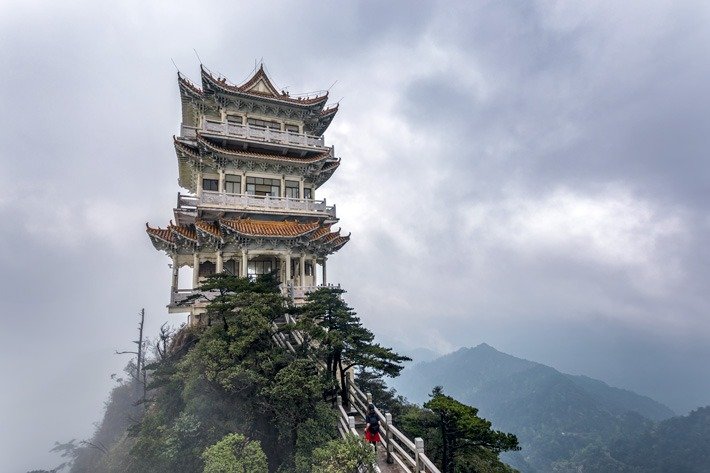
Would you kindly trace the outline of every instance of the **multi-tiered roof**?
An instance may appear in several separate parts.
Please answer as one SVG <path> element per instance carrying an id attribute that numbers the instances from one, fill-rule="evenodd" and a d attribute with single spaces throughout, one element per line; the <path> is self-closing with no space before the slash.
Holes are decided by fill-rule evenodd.
<path id="1" fill-rule="evenodd" d="M 165 228 L 147 227 L 147 233 L 155 247 L 177 257 L 193 255 L 210 259 L 209 251 L 228 254 L 243 251 L 266 254 L 299 254 L 324 264 L 326 256 L 340 249 L 350 238 L 330 229 L 338 220 L 335 207 L 314 198 L 314 192 L 331 177 L 340 164 L 333 147 L 325 145 L 323 135 L 338 110 L 337 104 L 326 108 L 328 92 L 318 93 L 307 96 L 292 96 L 274 85 L 261 65 L 246 82 L 237 86 L 201 67 L 201 88 L 179 73 L 178 80 L 182 106 L 181 134 L 173 139 L 178 162 L 178 184 L 189 191 L 188 195 L 178 194 L 178 204 L 174 211 L 174 220 Z M 250 179 L 267 180 L 278 191 L 259 195 L 246 189 L 245 183 Z M 296 197 L 286 195 L 286 186 L 298 182 Z M 218 189 L 204 183 L 207 175 L 212 183 L 219 182 Z M 229 192 L 224 188 L 230 176 L 234 178 Z"/>

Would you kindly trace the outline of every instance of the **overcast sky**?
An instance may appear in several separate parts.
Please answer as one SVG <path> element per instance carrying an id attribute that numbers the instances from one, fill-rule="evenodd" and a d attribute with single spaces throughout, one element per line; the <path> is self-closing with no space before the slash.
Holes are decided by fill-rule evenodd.
<path id="1" fill-rule="evenodd" d="M 486 342 L 503 351 L 649 395 L 681 413 L 710 402 L 709 190 L 710 106 L 710 8 L 706 2 L 297 2 L 4 1 L 0 2 L 0 264 L 3 274 L 0 297 L 4 304 L 1 331 L 0 455 L 4 472 L 51 466 L 47 452 L 55 440 L 90 437 L 112 383 L 109 377 L 128 361 L 111 353 L 132 346 L 139 308 L 146 307 L 151 334 L 166 320 L 180 324 L 182 316 L 167 316 L 170 276 L 168 257 L 152 249 L 143 224 L 166 225 L 179 190 L 172 135 L 178 133 L 180 104 L 173 60 L 184 74 L 199 82 L 199 62 L 237 82 L 245 80 L 262 57 L 275 84 L 294 93 L 329 88 L 342 107 L 325 137 L 343 161 L 336 175 L 316 194 L 337 205 L 343 231 L 353 233 L 351 242 L 329 260 L 329 278 L 346 286 L 349 301 L 382 340 L 404 351 L 422 347 L 441 353 Z"/>

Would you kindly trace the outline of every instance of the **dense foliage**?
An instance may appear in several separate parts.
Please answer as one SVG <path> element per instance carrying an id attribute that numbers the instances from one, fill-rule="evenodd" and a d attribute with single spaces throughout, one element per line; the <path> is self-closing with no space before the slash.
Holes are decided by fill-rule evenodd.
<path id="1" fill-rule="evenodd" d="M 267 461 L 265 455 L 258 442 L 252 441 L 248 441 L 243 435 L 237 434 L 229 434 L 215 444 L 207 448 L 202 455 L 205 465 L 203 473 L 268 473 Z"/>
<path id="2" fill-rule="evenodd" d="M 427 454 L 441 469 L 442 473 L 512 473 L 516 471 L 498 459 L 500 452 L 519 449 L 515 435 L 493 430 L 490 422 L 480 417 L 476 408 L 466 405 L 443 393 L 440 387 L 436 387 L 431 393 L 430 400 L 421 407 L 411 404 L 402 405 L 401 414 L 395 421 L 403 432 L 411 438 L 420 437 L 424 440 Z"/>
<path id="3" fill-rule="evenodd" d="M 323 287 L 308 295 L 308 303 L 301 308 L 297 327 L 306 334 L 308 342 L 315 341 L 316 348 L 311 348 L 311 353 L 324 363 L 326 372 L 333 383 L 339 385 L 340 394 L 343 400 L 347 399 L 346 373 L 353 368 L 366 368 L 376 375 L 395 377 L 402 371 L 404 361 L 412 361 L 408 357 L 397 354 L 391 349 L 374 342 L 374 334 L 362 324 L 353 309 L 348 306 L 341 296 L 344 291 L 333 287 Z M 303 345 L 311 347 L 310 342 Z"/>
<path id="4" fill-rule="evenodd" d="M 513 471 L 498 460 L 498 453 L 515 447 L 515 436 L 492 431 L 490 423 L 476 416 L 478 411 L 436 391 L 425 408 L 409 404 L 385 385 L 382 376 L 397 376 L 402 369 L 402 362 L 409 359 L 374 342 L 374 335 L 362 325 L 354 311 L 343 301 L 341 289 L 325 288 L 314 291 L 301 309 L 287 306 L 271 276 L 252 281 L 222 274 L 209 277 L 201 289 L 217 296 L 208 304 L 204 326 L 184 327 L 173 335 L 161 330 L 153 362 L 147 365 L 148 390 L 145 396 L 137 376 L 114 389 L 104 420 L 91 443 L 79 449 L 72 473 L 240 473 L 244 472 L 345 473 L 368 471 L 374 458 L 371 448 L 358 438 L 339 439 L 333 407 L 336 391 L 344 395 L 348 371 L 357 367 L 359 384 L 374 396 L 379 406 L 401 419 L 400 427 L 410 436 L 424 436 L 432 460 L 453 465 L 446 473 L 470 471 L 503 473 Z M 282 349 L 274 340 L 275 324 L 297 346 L 295 353 Z M 286 323 L 285 310 L 298 313 L 298 323 L 291 325 Z M 296 343 L 295 330 L 306 340 L 299 347 Z M 442 431 L 442 420 L 450 427 Z"/>
<path id="5" fill-rule="evenodd" d="M 329 356 L 333 360 L 345 353 L 355 358 L 354 347 L 361 347 L 364 353 L 357 362 L 396 375 L 398 355 L 371 342 L 373 338 L 335 292 L 316 294 L 303 310 L 309 319 L 306 335 L 322 342 L 319 349 L 304 347 L 292 354 L 273 342 L 274 322 L 283 320 L 287 306 L 271 275 L 253 281 L 222 274 L 209 277 L 200 289 L 218 295 L 207 305 L 206 325 L 196 327 L 184 327 L 168 340 L 159 340 L 154 361 L 147 366 L 149 373 L 148 395 L 145 404 L 133 381 L 121 383 L 112 396 L 104 421 L 94 437 L 101 441 L 100 448 L 80 447 L 72 473 L 129 472 L 173 473 L 262 471 L 308 473 L 318 470 L 314 462 L 325 465 L 334 458 L 339 462 L 360 464 L 369 459 L 367 446 L 359 439 L 344 443 L 339 440 L 332 408 L 334 385 L 333 372 L 319 369 Z M 333 327 L 333 333 L 326 335 L 317 314 L 319 310 L 332 320 L 339 318 L 344 307 L 347 313 L 346 322 Z M 321 448 L 331 440 L 335 457 L 328 457 Z M 343 364 L 333 362 L 332 366 L 347 369 Z M 283 331 L 295 330 L 295 326 L 284 326 Z"/>

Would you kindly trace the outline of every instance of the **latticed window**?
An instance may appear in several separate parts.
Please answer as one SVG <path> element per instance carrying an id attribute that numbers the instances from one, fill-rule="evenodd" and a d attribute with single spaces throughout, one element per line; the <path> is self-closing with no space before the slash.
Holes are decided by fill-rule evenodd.
<path id="1" fill-rule="evenodd" d="M 304 269 L 305 267 L 305 275 L 308 276 L 313 276 L 314 272 L 312 263 L 310 261 L 306 261 L 305 264 Z"/>
<path id="2" fill-rule="evenodd" d="M 285 125 L 285 129 L 287 132 L 294 133 L 299 133 L 300 131 L 300 129 L 298 125 L 288 124 Z"/>
<path id="3" fill-rule="evenodd" d="M 202 180 L 202 188 L 203 190 L 212 191 L 218 191 L 219 183 L 217 179 L 206 178 Z"/>
<path id="4" fill-rule="evenodd" d="M 241 176 L 226 174 L 225 177 L 225 192 L 232 194 L 241 194 Z"/>
<path id="5" fill-rule="evenodd" d="M 216 265 L 214 263 L 207 261 L 208 262 L 204 262 L 199 265 L 199 277 L 206 277 L 215 274 L 216 269 Z"/>
<path id="6" fill-rule="evenodd" d="M 281 123 L 274 121 L 263 120 L 254 118 L 248 118 L 247 121 L 248 125 L 261 128 L 268 128 L 274 130 L 281 130 Z"/>
<path id="7" fill-rule="evenodd" d="M 240 125 L 244 122 L 242 116 L 236 115 L 227 115 L 227 121 L 229 124 L 233 124 Z"/>
<path id="8" fill-rule="evenodd" d="M 248 275 L 253 276 L 267 274 L 271 273 L 273 269 L 273 265 L 271 260 L 266 260 L 264 261 L 249 261 L 247 267 L 248 271 Z"/>
<path id="9" fill-rule="evenodd" d="M 223 265 L 224 272 L 230 275 L 238 275 L 238 262 L 233 259 L 228 259 L 230 260 L 225 261 Z"/>
<path id="10" fill-rule="evenodd" d="M 304 187 L 304 199 L 313 199 L 313 196 L 312 189 L 307 187 Z"/>
<path id="11" fill-rule="evenodd" d="M 274 179 L 251 177 L 246 177 L 246 190 L 247 194 L 262 196 L 269 196 L 280 197 L 280 180 Z"/>
<path id="12" fill-rule="evenodd" d="M 291 181 L 287 180 L 285 183 L 285 196 L 291 198 L 300 198 L 299 189 L 299 181 Z"/>

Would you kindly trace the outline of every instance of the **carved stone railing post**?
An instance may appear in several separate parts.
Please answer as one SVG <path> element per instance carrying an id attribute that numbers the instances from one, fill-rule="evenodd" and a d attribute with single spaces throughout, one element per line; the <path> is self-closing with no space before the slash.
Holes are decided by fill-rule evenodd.
<path id="1" fill-rule="evenodd" d="M 367 391 L 366 396 L 368 406 L 368 408 L 371 403 L 372 405 L 372 395 L 369 391 L 368 393 Z"/>
<path id="2" fill-rule="evenodd" d="M 351 430 L 351 431 L 355 430 L 355 420 L 354 416 L 348 416 L 348 425 Z"/>
<path id="3" fill-rule="evenodd" d="M 422 438 L 418 437 L 415 440 L 415 468 L 417 473 L 421 472 L 424 468 L 423 462 L 420 457 L 424 454 L 424 442 Z"/>
<path id="4" fill-rule="evenodd" d="M 393 462 L 392 454 L 393 450 L 392 437 L 392 429 L 391 431 L 392 423 L 392 417 L 391 413 L 385 413 L 386 430 L 385 432 L 386 442 L 387 445 L 386 448 L 387 455 L 386 460 L 388 464 L 392 464 Z"/>

